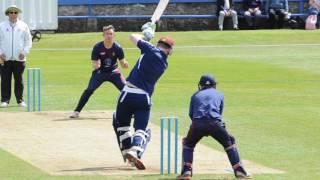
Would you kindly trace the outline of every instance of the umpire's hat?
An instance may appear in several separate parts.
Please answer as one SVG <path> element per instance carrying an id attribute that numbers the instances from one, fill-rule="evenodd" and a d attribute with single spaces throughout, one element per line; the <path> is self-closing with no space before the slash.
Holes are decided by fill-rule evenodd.
<path id="1" fill-rule="evenodd" d="M 200 89 L 211 87 L 215 86 L 217 84 L 214 77 L 210 74 L 204 74 L 206 75 L 202 75 L 200 79 L 199 84 L 198 84 Z"/>
<path id="2" fill-rule="evenodd" d="M 22 13 L 22 10 L 20 9 L 15 5 L 12 5 L 8 7 L 5 11 L 5 15 L 8 16 L 10 12 L 17 12 L 18 14 Z"/>

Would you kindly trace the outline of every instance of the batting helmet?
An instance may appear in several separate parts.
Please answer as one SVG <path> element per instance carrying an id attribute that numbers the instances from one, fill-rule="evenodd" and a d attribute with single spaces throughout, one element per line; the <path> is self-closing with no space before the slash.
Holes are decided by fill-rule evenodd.
<path id="1" fill-rule="evenodd" d="M 216 83 L 215 79 L 212 75 L 208 74 L 204 74 L 206 75 L 202 75 L 198 84 L 199 89 L 203 89 L 213 87 L 217 84 Z"/>
<path id="2" fill-rule="evenodd" d="M 166 45 L 167 46 L 169 47 L 167 48 L 172 48 L 173 47 L 175 43 L 173 39 L 171 37 L 167 36 L 168 37 L 161 37 L 158 41 L 158 43 L 162 43 Z"/>

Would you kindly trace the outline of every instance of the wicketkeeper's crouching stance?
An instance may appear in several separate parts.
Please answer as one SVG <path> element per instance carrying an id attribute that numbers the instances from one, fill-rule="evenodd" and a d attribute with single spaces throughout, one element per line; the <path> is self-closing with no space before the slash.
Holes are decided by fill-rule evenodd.
<path id="1" fill-rule="evenodd" d="M 239 154 L 237 150 L 234 137 L 229 134 L 226 129 L 224 123 L 222 119 L 222 115 L 224 104 L 224 97 L 222 93 L 216 90 L 216 82 L 213 76 L 209 75 L 203 75 L 200 79 L 198 86 L 199 90 L 191 98 L 189 113 L 192 123 L 188 132 L 187 136 L 183 140 L 183 162 L 182 166 L 181 175 L 176 178 L 181 179 L 191 179 L 192 174 L 193 152 L 196 145 L 202 137 L 207 136 L 211 136 L 221 144 L 224 148 L 228 156 L 230 162 L 234 171 L 235 176 L 238 178 L 250 178 L 250 176 L 245 170 L 241 163 Z"/>
<path id="2" fill-rule="evenodd" d="M 151 107 L 151 97 L 156 83 L 167 68 L 168 65 L 167 60 L 168 55 L 172 54 L 172 48 L 175 42 L 169 37 L 161 37 L 155 46 L 147 42 L 153 38 L 155 30 L 155 25 L 151 23 L 147 23 L 142 27 L 144 36 L 137 34 L 132 34 L 130 37 L 131 41 L 141 50 L 141 55 L 128 77 L 126 84 L 119 97 L 116 111 L 113 122 L 114 127 L 122 154 L 125 160 L 136 166 L 137 169 L 141 170 L 145 169 L 145 167 L 141 160 L 142 155 L 150 138 L 150 130 L 147 129 Z M 131 118 L 134 118 L 133 126 L 135 131 L 132 137 L 130 131 Z"/>

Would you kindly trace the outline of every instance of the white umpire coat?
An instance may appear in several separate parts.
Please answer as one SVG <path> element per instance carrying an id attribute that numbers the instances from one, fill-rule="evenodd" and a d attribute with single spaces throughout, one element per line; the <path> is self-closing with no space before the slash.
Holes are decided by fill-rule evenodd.
<path id="1" fill-rule="evenodd" d="M 6 61 L 11 61 L 9 60 L 18 61 L 26 61 L 26 56 L 29 52 L 31 47 L 32 47 L 32 40 L 30 30 L 26 23 L 20 20 L 19 20 L 14 24 L 13 24 L 8 20 L 4 21 L 0 24 L 0 54 L 4 53 L 6 57 Z M 21 54 L 21 53 L 25 55 L 24 59 L 20 60 L 19 58 L 19 54 Z"/>

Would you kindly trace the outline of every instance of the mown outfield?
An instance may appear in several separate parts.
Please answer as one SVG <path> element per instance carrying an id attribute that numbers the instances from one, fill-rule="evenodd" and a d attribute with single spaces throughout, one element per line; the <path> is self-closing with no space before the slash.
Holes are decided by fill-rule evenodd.
<path id="1" fill-rule="evenodd" d="M 262 175 L 254 175 L 254 179 L 317 179 L 320 175 L 319 166 L 320 132 L 319 112 L 320 100 L 320 31 L 281 30 L 267 31 L 260 31 L 227 31 L 221 32 L 213 31 L 156 33 L 156 39 L 162 35 L 168 34 L 174 37 L 177 44 L 173 55 L 169 60 L 169 68 L 166 74 L 160 79 L 153 97 L 152 122 L 158 123 L 160 116 L 174 115 L 180 117 L 180 133 L 184 135 L 190 122 L 187 116 L 190 95 L 197 90 L 197 82 L 203 73 L 213 73 L 218 80 L 218 88 L 225 93 L 225 109 L 224 116 L 229 130 L 236 137 L 242 158 L 287 172 L 281 175 L 266 174 Z M 32 51 L 28 58 L 27 67 L 40 67 L 42 71 L 42 96 L 43 104 L 42 109 L 46 111 L 60 110 L 72 112 L 90 77 L 91 66 L 90 57 L 91 49 L 95 42 L 102 39 L 101 33 L 82 33 L 80 34 L 60 34 L 44 35 L 40 42 L 34 43 Z M 0 179 L 147 179 L 157 179 L 167 177 L 154 175 L 133 177 L 121 176 L 114 177 L 98 176 L 51 176 L 32 166 L 0 148 Z M 106 84 L 97 90 L 86 106 L 85 110 L 111 110 L 115 108 L 118 92 L 111 84 Z M 118 32 L 116 37 L 125 49 L 126 58 L 132 67 L 140 53 L 128 40 L 129 33 Z M 195 172 L 195 179 L 232 179 L 233 175 L 199 175 Z M 222 147 L 207 137 L 201 142 L 211 147 L 222 151 Z M 17 107 L 11 107 L 7 109 L 0 109 L 0 113 L 7 111 L 26 111 Z M 10 106 L 16 105 L 13 97 Z M 123 70 L 124 74 L 128 74 L 129 70 Z"/>

